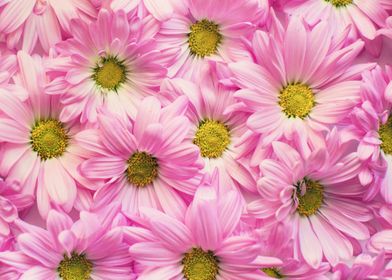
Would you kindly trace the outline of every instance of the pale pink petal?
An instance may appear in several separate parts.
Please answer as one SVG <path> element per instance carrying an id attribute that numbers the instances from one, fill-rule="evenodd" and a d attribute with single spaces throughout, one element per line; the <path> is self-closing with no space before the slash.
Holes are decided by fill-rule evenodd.
<path id="1" fill-rule="evenodd" d="M 162 0 L 144 0 L 144 4 L 149 12 L 157 19 L 161 21 L 164 21 L 170 18 L 173 12 L 173 9 L 170 3 L 170 1 Z"/>
<path id="2" fill-rule="evenodd" d="M 76 197 L 76 186 L 75 182 L 69 174 L 65 171 L 60 162 L 56 159 L 52 159 L 47 161 L 43 165 L 43 182 L 46 189 L 49 195 L 54 202 L 60 205 L 73 204 Z"/>
<path id="3" fill-rule="evenodd" d="M 55 280 L 57 277 L 56 272 L 49 268 L 45 268 L 40 266 L 34 266 L 23 273 L 19 280 L 29 280 L 36 279 Z"/>
<path id="4" fill-rule="evenodd" d="M 311 226 L 311 224 L 308 218 L 299 218 L 299 242 L 300 248 L 302 255 L 307 263 L 314 268 L 319 268 L 322 258 L 322 248 L 319 241 L 314 232 Z"/>

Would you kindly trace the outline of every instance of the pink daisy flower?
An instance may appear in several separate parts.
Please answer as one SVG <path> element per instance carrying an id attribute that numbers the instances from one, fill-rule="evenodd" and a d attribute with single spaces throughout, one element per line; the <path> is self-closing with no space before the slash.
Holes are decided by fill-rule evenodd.
<path id="1" fill-rule="evenodd" d="M 177 191 L 193 195 L 200 181 L 199 170 L 203 167 L 197 147 L 184 141 L 189 129 L 189 121 L 182 115 L 188 105 L 185 97 L 178 99 L 169 106 L 162 108 L 160 102 L 154 97 L 147 97 L 141 102 L 139 110 L 134 121 L 125 121 L 117 116 L 107 112 L 102 114 L 98 117 L 100 130 L 93 130 L 85 132 L 89 138 L 84 145 L 86 149 L 90 149 L 99 154 L 81 164 L 81 173 L 88 178 L 104 184 L 95 195 L 96 207 L 107 204 L 114 200 L 121 201 L 123 212 L 130 216 L 138 212 L 141 207 L 150 207 L 162 209 L 168 213 L 177 217 L 183 217 L 186 205 Z"/>
<path id="2" fill-rule="evenodd" d="M 0 124 L 2 148 L 0 164 L 2 175 L 10 182 L 17 181 L 23 188 L 23 193 L 36 195 L 39 212 L 45 218 L 50 208 L 60 207 L 69 212 L 74 206 L 80 209 L 87 208 L 92 199 L 89 191 L 85 187 L 93 190 L 95 186 L 91 184 L 77 172 L 77 167 L 87 154 L 79 147 L 76 137 L 80 130 L 79 124 L 59 121 L 59 115 L 62 108 L 58 98 L 45 94 L 44 87 L 53 87 L 47 80 L 41 61 L 38 57 L 34 59 L 23 52 L 17 54 L 19 70 L 19 74 L 13 78 L 19 86 L 18 90 L 11 91 L 6 89 L 1 89 L 0 100 Z"/>
<path id="3" fill-rule="evenodd" d="M 176 51 L 174 62 L 170 66 L 168 70 L 168 77 L 175 77 L 173 76 L 189 78 L 193 80 L 197 78 L 210 61 L 234 61 L 248 56 L 243 45 L 241 38 L 248 36 L 254 31 L 253 22 L 256 18 L 258 11 L 258 3 L 254 0 L 247 0 L 237 1 L 223 0 L 218 2 L 213 0 L 189 0 L 189 13 L 183 14 L 179 11 L 175 11 L 172 17 L 161 25 L 160 35 L 157 39 L 160 44 L 160 48 L 166 51 Z"/>
<path id="4" fill-rule="evenodd" d="M 247 208 L 249 213 L 270 223 L 281 221 L 291 230 L 286 233 L 287 238 L 292 239 L 294 250 L 294 258 L 301 256 L 312 268 L 318 268 L 324 256 L 329 263 L 335 265 L 341 260 L 349 260 L 353 255 L 353 244 L 356 245 L 356 240 L 366 240 L 369 236 L 369 231 L 365 223 L 373 218 L 370 210 L 363 203 L 361 199 L 364 189 L 356 180 L 360 167 L 360 163 L 356 154 L 351 153 L 346 155 L 346 151 L 350 148 L 350 143 L 342 144 L 335 130 L 333 130 L 327 139 L 325 150 L 313 151 L 308 158 L 301 155 L 289 145 L 281 142 L 273 142 L 273 148 L 277 159 L 268 159 L 263 161 L 260 166 L 262 176 L 258 182 L 258 187 L 260 198 L 250 203 Z"/>
<path id="5" fill-rule="evenodd" d="M 354 109 L 351 115 L 347 138 L 358 141 L 358 155 L 363 163 L 359 178 L 362 185 L 370 187 L 366 199 L 371 199 L 380 192 L 382 196 L 388 203 L 392 203 L 392 181 L 390 176 L 385 175 L 385 171 L 389 174 L 392 172 L 392 118 L 390 118 L 392 106 L 392 68 L 386 65 L 383 71 L 380 66 L 371 71 L 366 71 L 363 75 L 363 81 L 361 93 L 362 102 L 361 105 Z"/>
<path id="6" fill-rule="evenodd" d="M 233 81 L 241 88 L 235 95 L 241 106 L 235 106 L 233 110 L 244 110 L 252 113 L 247 122 L 248 127 L 259 136 L 250 147 L 254 147 L 258 150 L 262 150 L 274 140 L 287 140 L 296 139 L 303 143 L 311 142 L 315 146 L 323 146 L 323 141 L 318 132 L 329 130 L 329 125 L 338 124 L 353 108 L 360 100 L 359 92 L 360 88 L 360 73 L 366 69 L 372 69 L 375 64 L 353 65 L 354 60 L 363 47 L 363 42 L 358 41 L 343 48 L 347 33 L 333 33 L 325 22 L 321 22 L 311 28 L 296 17 L 292 17 L 286 29 L 275 17 L 270 32 L 256 31 L 252 43 L 255 63 L 244 61 L 228 64 L 234 75 Z"/>
<path id="7" fill-rule="evenodd" d="M 109 279 L 124 280 L 135 279 L 131 269 L 131 259 L 128 253 L 128 247 L 123 241 L 118 215 L 119 207 L 110 206 L 98 215 L 82 211 L 79 220 L 75 222 L 67 215 L 53 210 L 49 212 L 45 229 L 31 225 L 21 221 L 18 222 L 19 226 L 24 232 L 18 236 L 17 241 L 19 250 L 13 252 L 7 251 L 0 253 L 0 261 L 18 270 L 22 274 L 20 279 L 71 280 L 92 280 Z"/>
<path id="8" fill-rule="evenodd" d="M 89 24 L 81 20 L 72 21 L 73 38 L 58 44 L 56 48 L 60 55 L 57 60 L 67 60 L 63 65 L 56 65 L 52 70 L 65 72 L 64 82 L 59 89 L 51 94 L 62 94 L 62 102 L 65 106 L 60 116 L 62 122 L 80 117 L 81 122 L 95 122 L 97 118 L 97 109 L 104 107 L 117 114 L 134 117 L 141 99 L 145 96 L 153 94 L 159 87 L 161 80 L 165 77 L 166 71 L 160 64 L 161 53 L 155 50 L 155 40 L 153 39 L 155 27 L 151 17 L 147 17 L 142 20 L 134 17 L 130 23 L 125 13 L 121 11 L 114 13 L 103 9 L 99 12 L 97 21 Z"/>
<path id="9" fill-rule="evenodd" d="M 241 199 L 236 191 L 231 191 L 218 197 L 215 189 L 217 182 L 215 181 L 213 186 L 199 186 L 193 201 L 186 211 L 185 221 L 181 221 L 156 210 L 144 208 L 141 212 L 141 218 L 137 219 L 143 225 L 124 228 L 125 239 L 132 243 L 129 252 L 141 269 L 138 280 L 168 279 L 177 280 L 185 279 L 190 280 L 198 279 L 209 280 L 229 280 L 262 279 L 261 267 L 280 265 L 281 263 L 279 259 L 259 255 L 260 245 L 252 234 L 233 234 L 238 225 L 243 208 L 241 203 Z"/>
<path id="10" fill-rule="evenodd" d="M 376 32 L 378 28 L 385 26 L 385 22 L 388 16 L 388 13 L 383 0 L 366 1 L 358 0 L 282 0 L 286 3 L 282 3 L 282 5 L 284 10 L 291 14 L 302 16 L 310 25 L 314 25 L 321 20 L 327 20 L 337 31 L 341 31 L 351 24 L 352 27 L 349 35 L 352 39 L 363 38 L 369 40 L 373 40 L 376 36 Z"/>
<path id="11" fill-rule="evenodd" d="M 235 103 L 233 95 L 234 91 L 223 86 L 218 83 L 218 70 L 215 69 L 210 72 L 202 79 L 203 83 L 198 85 L 193 83 L 179 78 L 165 80 L 161 88 L 162 95 L 167 96 L 171 102 L 180 96 L 186 95 L 189 100 L 189 104 L 188 109 L 185 114 L 189 120 L 190 124 L 190 128 L 187 137 L 187 141 L 196 145 L 200 150 L 200 154 L 205 164 L 204 171 L 211 174 L 213 170 L 219 169 L 219 179 L 224 187 L 239 185 L 250 191 L 256 192 L 255 181 L 246 163 L 236 159 L 242 152 L 237 146 L 243 133 L 247 130 L 246 125 L 247 114 L 243 113 L 234 113 L 224 114 L 225 109 Z"/>
<path id="12" fill-rule="evenodd" d="M 65 2 L 61 0 L 7 0 L 0 2 L 0 33 L 7 34 L 7 44 L 10 49 L 19 47 L 28 52 L 33 51 L 38 41 L 43 50 L 46 52 L 57 43 L 62 40 L 62 33 L 69 35 L 73 32 L 70 27 L 70 20 L 76 18 L 81 18 L 86 21 L 96 17 L 96 10 L 89 0 L 76 0 Z"/>

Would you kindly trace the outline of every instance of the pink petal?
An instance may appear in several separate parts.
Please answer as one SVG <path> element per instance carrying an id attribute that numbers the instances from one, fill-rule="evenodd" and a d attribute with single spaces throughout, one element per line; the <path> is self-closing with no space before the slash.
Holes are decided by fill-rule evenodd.
<path id="1" fill-rule="evenodd" d="M 71 204 L 72 206 L 76 197 L 76 186 L 75 182 L 70 175 L 66 172 L 57 159 L 53 159 L 46 161 L 43 165 L 43 182 L 46 189 L 49 195 L 54 202 L 60 205 Z"/>
<path id="2" fill-rule="evenodd" d="M 216 194 L 212 189 L 205 187 L 200 187 L 196 193 L 193 201 L 186 214 L 185 220 L 186 224 L 193 234 L 197 245 L 201 247 L 204 250 L 214 250 L 222 242 L 222 230 L 220 224 L 215 222 L 218 220 L 218 215 L 216 201 Z"/>
<path id="3" fill-rule="evenodd" d="M 6 33 L 10 33 L 14 31 L 24 23 L 28 16 L 32 13 L 35 2 L 34 0 L 15 0 L 9 2 L 5 7 L 0 15 L 0 30 Z"/>
<path id="4" fill-rule="evenodd" d="M 162 0 L 144 0 L 144 4 L 149 12 L 157 19 L 160 21 L 164 21 L 170 18 L 173 12 L 172 5 L 171 7 L 170 1 Z"/>
<path id="5" fill-rule="evenodd" d="M 311 226 L 310 221 L 306 218 L 299 218 L 299 242 L 301 253 L 305 260 L 311 267 L 315 268 L 319 268 L 322 258 L 322 249 L 318 239 L 315 234 Z"/>

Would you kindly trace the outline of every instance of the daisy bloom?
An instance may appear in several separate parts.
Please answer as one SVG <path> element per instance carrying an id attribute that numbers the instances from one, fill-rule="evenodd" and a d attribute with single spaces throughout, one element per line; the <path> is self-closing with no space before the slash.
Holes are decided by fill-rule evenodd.
<path id="1" fill-rule="evenodd" d="M 320 22 L 312 28 L 296 17 L 291 17 L 287 27 L 283 27 L 279 21 L 275 18 L 270 32 L 256 31 L 252 43 L 254 53 L 255 63 L 244 61 L 228 64 L 234 76 L 233 80 L 241 89 L 234 94 L 242 106 L 236 106 L 235 110 L 249 111 L 252 115 L 247 120 L 248 127 L 256 134 L 261 135 L 260 140 L 249 146 L 260 150 L 275 140 L 288 140 L 297 139 L 303 143 L 312 142 L 314 146 L 323 146 L 323 138 L 319 135 L 321 131 L 328 131 L 330 125 L 338 124 L 353 108 L 360 100 L 359 92 L 360 88 L 360 73 L 366 69 L 373 68 L 374 64 L 353 65 L 354 60 L 362 49 L 364 42 L 358 41 L 343 48 L 347 33 L 332 33 L 326 22 Z"/>
<path id="2" fill-rule="evenodd" d="M 178 220 L 154 209 L 142 209 L 139 221 L 142 225 L 124 228 L 124 238 L 132 244 L 129 250 L 136 263 L 141 265 L 143 269 L 139 275 L 139 280 L 171 279 L 176 280 L 231 280 L 260 279 L 263 274 L 260 268 L 268 266 L 281 265 L 280 259 L 260 256 L 260 245 L 252 234 L 233 234 L 238 225 L 243 208 L 241 203 L 241 199 L 236 191 L 232 190 L 218 197 L 215 188 L 217 183 L 215 179 L 212 186 L 207 185 L 212 182 L 206 182 L 198 188 L 193 201 L 186 211 L 185 221 Z"/>
<path id="3" fill-rule="evenodd" d="M 168 77 L 183 77 L 193 79 L 197 79 L 199 75 L 208 64 L 209 61 L 231 61 L 240 59 L 248 56 L 240 38 L 249 36 L 254 30 L 253 26 L 258 10 L 258 3 L 254 0 L 245 0 L 237 1 L 223 0 L 218 2 L 213 0 L 189 0 L 189 12 L 185 14 L 175 11 L 170 20 L 162 22 L 160 35 L 157 39 L 162 50 L 177 50 L 174 61 L 169 67 L 168 72 Z"/>
<path id="4" fill-rule="evenodd" d="M 81 177 L 76 170 L 86 153 L 79 148 L 75 136 L 80 132 L 80 127 L 77 123 L 63 122 L 59 120 L 61 105 L 58 98 L 45 94 L 45 86 L 49 89 L 53 86 L 48 80 L 43 69 L 42 61 L 38 57 L 32 58 L 22 51 L 17 54 L 19 73 L 14 78 L 19 88 L 15 90 L 0 89 L 0 104 L 0 141 L 2 145 L 0 169 L 7 182 L 17 181 L 23 188 L 23 193 L 36 196 L 39 211 L 42 216 L 46 216 L 50 208 L 60 207 L 69 212 L 75 205 L 80 209 L 87 208 L 92 199 L 88 190 L 82 187 L 95 189 L 86 179 Z"/>
<path id="5" fill-rule="evenodd" d="M 235 90 L 229 89 L 218 83 L 218 70 L 211 66 L 211 71 L 203 78 L 203 82 L 198 85 L 180 78 L 170 79 L 165 80 L 161 88 L 162 95 L 166 96 L 173 101 L 176 98 L 183 95 L 187 96 L 189 100 L 189 105 L 185 115 L 189 119 L 190 127 L 187 137 L 187 141 L 196 145 L 200 150 L 200 154 L 205 164 L 204 171 L 211 173 L 216 167 L 219 171 L 219 179 L 223 186 L 227 187 L 237 185 L 241 186 L 250 191 L 256 192 L 255 181 L 246 163 L 236 159 L 242 153 L 237 146 L 243 133 L 247 130 L 246 125 L 246 120 L 248 116 L 246 113 L 224 114 L 225 109 L 235 103 L 233 94 Z"/>
<path id="6" fill-rule="evenodd" d="M 377 29 L 381 27 L 385 26 L 385 22 L 388 16 L 387 8 L 385 4 L 384 5 L 385 0 L 375 0 L 370 2 L 361 0 L 285 0 L 282 4 L 284 10 L 290 14 L 301 15 L 310 25 L 314 25 L 321 20 L 326 20 L 338 31 L 343 29 L 350 25 L 352 26 L 350 34 L 351 39 L 363 38 L 369 40 L 375 39 Z"/>
<path id="7" fill-rule="evenodd" d="M 392 118 L 390 117 L 392 110 L 392 68 L 386 65 L 384 71 L 380 66 L 371 71 L 367 71 L 363 73 L 363 82 L 361 92 L 362 103 L 352 111 L 350 118 L 350 125 L 346 126 L 348 131 L 347 138 L 358 141 L 358 155 L 362 162 L 362 169 L 359 175 L 360 182 L 365 186 L 370 186 L 368 195 L 365 198 L 371 199 L 380 192 L 382 196 L 388 203 L 392 203 L 392 182 L 391 177 L 385 174 L 385 170 L 389 175 L 392 169 Z"/>
<path id="8" fill-rule="evenodd" d="M 189 129 L 189 121 L 182 115 L 188 105 L 185 97 L 180 98 L 167 107 L 162 108 L 160 102 L 154 97 L 147 97 L 142 102 L 134 121 L 126 121 L 113 114 L 103 112 L 98 116 L 100 130 L 88 130 L 85 135 L 89 135 L 90 140 L 84 144 L 85 148 L 97 152 L 96 156 L 85 161 L 81 166 L 81 173 L 86 177 L 97 182 L 102 186 L 94 196 L 98 208 L 112 201 L 121 201 L 124 213 L 131 216 L 138 212 L 141 207 L 151 207 L 161 209 L 177 217 L 183 217 L 186 206 L 179 193 L 181 192 L 193 195 L 200 181 L 199 171 L 203 167 L 197 147 L 184 141 Z"/>
<path id="9" fill-rule="evenodd" d="M 45 229 L 18 220 L 18 225 L 24 232 L 17 237 L 18 250 L 1 252 L 0 257 L 1 262 L 18 270 L 22 274 L 20 279 L 71 280 L 94 280 L 111 279 L 126 280 L 135 279 L 131 269 L 131 259 L 128 253 L 128 247 L 123 241 L 120 219 L 117 219 L 119 207 L 110 205 L 98 215 L 82 211 L 80 215 L 80 219 L 75 222 L 66 214 L 53 210 L 49 212 Z"/>
<path id="10" fill-rule="evenodd" d="M 134 117 L 141 99 L 145 96 L 154 94 L 166 74 L 166 70 L 160 64 L 161 53 L 156 50 L 153 36 L 154 24 L 148 16 L 142 20 L 134 17 L 130 23 L 122 10 L 116 13 L 103 9 L 99 12 L 97 22 L 87 23 L 80 19 L 72 21 L 73 37 L 57 45 L 56 49 L 60 55 L 57 59 L 69 59 L 61 66 L 54 67 L 53 71 L 65 73 L 63 83 L 59 90 L 52 93 L 62 95 L 62 102 L 65 106 L 60 116 L 62 121 L 80 118 L 81 122 L 95 122 L 97 118 L 97 109 L 104 107 L 115 113 L 125 117 Z"/>
<path id="11" fill-rule="evenodd" d="M 47 53 L 51 47 L 62 40 L 63 33 L 68 35 L 72 33 L 70 25 L 70 21 L 75 18 L 81 18 L 86 21 L 88 21 L 96 17 L 96 10 L 89 0 L 73 0 L 66 2 L 59 0 L 9 0 L 0 2 L 0 33 L 5 34 L 8 47 L 12 49 L 17 47 L 29 52 L 33 51 L 38 41 L 42 49 Z"/>
<path id="12" fill-rule="evenodd" d="M 309 157 L 304 157 L 289 145 L 281 142 L 273 142 L 273 148 L 276 158 L 264 160 L 260 165 L 262 177 L 258 180 L 258 187 L 260 198 L 250 203 L 247 208 L 248 212 L 258 218 L 267 220 L 271 219 L 273 223 L 277 221 L 284 223 L 291 232 L 287 230 L 286 237 L 292 239 L 294 249 L 294 258 L 302 257 L 312 268 L 318 268 L 324 256 L 329 263 L 334 266 L 341 260 L 349 260 L 353 255 L 353 242 L 369 239 L 369 230 L 365 223 L 373 218 L 371 212 L 361 201 L 364 189 L 356 180 L 360 167 L 360 163 L 356 154 L 346 152 L 350 147 L 350 143 L 342 144 L 336 130 L 333 130 L 327 139 L 327 143 L 325 149 L 313 151 Z"/>

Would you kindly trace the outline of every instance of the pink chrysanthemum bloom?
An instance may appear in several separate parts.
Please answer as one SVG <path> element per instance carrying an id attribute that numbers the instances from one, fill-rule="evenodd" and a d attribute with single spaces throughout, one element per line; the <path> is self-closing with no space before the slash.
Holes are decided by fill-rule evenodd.
<path id="1" fill-rule="evenodd" d="M 356 240 L 364 240 L 369 238 L 369 231 L 365 223 L 373 218 L 370 210 L 363 204 L 362 199 L 364 189 L 357 181 L 360 163 L 355 153 L 345 154 L 350 147 L 350 143 L 342 144 L 335 129 L 327 138 L 326 147 L 322 150 L 313 151 L 307 158 L 303 156 L 290 146 L 281 142 L 273 142 L 273 149 L 277 159 L 267 159 L 261 162 L 260 167 L 262 176 L 258 182 L 258 187 L 260 198 L 250 203 L 247 208 L 249 213 L 272 223 L 279 221 L 285 223 L 292 232 L 287 232 L 287 238 L 293 239 L 295 258 L 302 256 L 306 262 L 314 268 L 318 268 L 324 256 L 329 263 L 335 265 L 341 260 L 347 260 L 353 256 L 353 244 L 356 245 Z"/>
<path id="2" fill-rule="evenodd" d="M 62 207 L 65 211 L 69 211 L 75 206 L 79 209 L 87 208 L 92 199 L 89 191 L 81 186 L 91 189 L 96 187 L 77 173 L 77 167 L 87 154 L 79 147 L 76 137 L 80 130 L 80 126 L 76 123 L 58 121 L 61 108 L 61 104 L 58 98 L 45 94 L 45 87 L 49 88 L 56 85 L 48 83 L 40 57 L 32 58 L 22 51 L 17 54 L 19 73 L 14 78 L 19 87 L 15 90 L 2 89 L 0 93 L 0 140 L 3 149 L 1 154 L 0 169 L 3 176 L 10 182 L 17 181 L 23 188 L 23 193 L 36 195 L 39 212 L 44 218 L 51 207 Z"/>
<path id="3" fill-rule="evenodd" d="M 125 121 L 117 116 L 107 112 L 98 115 L 100 130 L 88 130 L 85 135 L 89 135 L 90 140 L 83 145 L 87 148 L 99 154 L 81 164 L 81 173 L 88 178 L 105 184 L 94 194 L 97 206 L 106 204 L 114 200 L 122 202 L 122 209 L 126 215 L 132 215 L 138 212 L 141 207 L 151 207 L 161 209 L 168 213 L 177 217 L 183 217 L 186 205 L 177 191 L 193 195 L 200 181 L 199 170 L 203 167 L 197 147 L 184 141 L 190 127 L 188 120 L 183 115 L 188 103 L 185 97 L 180 98 L 167 107 L 161 108 L 160 102 L 154 97 L 147 97 L 141 102 L 139 110 L 134 121 Z"/>
<path id="4" fill-rule="evenodd" d="M 9 48 L 21 47 L 25 51 L 29 52 L 33 51 L 38 40 L 42 48 L 46 52 L 57 43 L 60 42 L 65 34 L 72 34 L 73 30 L 71 30 L 70 23 L 71 19 L 76 18 L 81 18 L 86 21 L 96 17 L 96 10 L 89 0 L 81 0 L 64 2 L 63 0 L 8 0 L 0 2 L 0 33 L 7 35 L 7 44 Z"/>
<path id="5" fill-rule="evenodd" d="M 30 195 L 22 194 L 21 191 L 22 187 L 16 182 L 9 184 L 6 183 L 3 178 L 0 178 L 0 248 L 4 251 L 4 243 L 7 243 L 7 238 L 11 232 L 10 226 L 18 217 L 18 212 L 28 208 L 34 203 L 34 197 Z"/>
<path id="6" fill-rule="evenodd" d="M 241 38 L 249 36 L 255 30 L 252 26 L 258 11 L 258 3 L 254 0 L 245 0 L 239 1 L 223 0 L 218 2 L 213 0 L 189 0 L 189 11 L 186 15 L 176 10 L 170 20 L 163 22 L 161 26 L 160 35 L 157 39 L 162 50 L 169 51 L 178 50 L 173 61 L 168 70 L 168 77 L 184 77 L 193 80 L 197 79 L 204 68 L 208 66 L 209 61 L 234 61 L 247 56 Z"/>
<path id="7" fill-rule="evenodd" d="M 351 114 L 350 123 L 347 127 L 349 132 L 347 135 L 348 139 L 353 139 L 359 141 L 358 148 L 358 155 L 363 163 L 361 171 L 359 175 L 360 182 L 365 186 L 370 186 L 369 191 L 365 198 L 371 199 L 380 192 L 383 197 L 388 203 L 392 203 L 392 181 L 391 176 L 385 175 L 385 169 L 389 175 L 392 171 L 392 119 L 390 116 L 392 112 L 392 68 L 386 65 L 384 71 L 380 66 L 371 71 L 366 71 L 363 75 L 363 81 L 361 93 L 362 102 Z"/>
<path id="8" fill-rule="evenodd" d="M 241 113 L 224 114 L 225 109 L 229 106 L 235 103 L 233 93 L 235 92 L 223 86 L 218 83 L 218 69 L 210 72 L 202 79 L 203 83 L 199 85 L 193 83 L 179 78 L 165 80 L 161 88 L 162 95 L 167 96 L 171 102 L 180 96 L 186 95 L 189 100 L 189 105 L 185 115 L 187 116 L 190 122 L 190 129 L 187 137 L 187 141 L 196 145 L 200 150 L 200 154 L 203 159 L 205 164 L 204 171 L 211 173 L 216 167 L 219 171 L 220 181 L 224 187 L 238 185 L 256 193 L 256 184 L 246 162 L 241 161 L 236 158 L 242 153 L 237 146 L 243 133 L 247 130 L 246 125 L 247 114 Z"/>
<path id="9" fill-rule="evenodd" d="M 231 280 L 262 279 L 262 272 L 260 268 L 280 265 L 281 261 L 276 258 L 260 256 L 260 245 L 255 237 L 251 234 L 234 234 L 239 223 L 243 208 L 241 203 L 241 199 L 236 191 L 232 190 L 223 195 L 217 196 L 215 179 L 214 186 L 199 186 L 193 201 L 186 211 L 185 221 L 179 220 L 156 210 L 144 208 L 141 212 L 141 217 L 135 220 L 143 225 L 124 228 L 124 239 L 131 242 L 130 253 L 136 262 L 135 268 L 140 265 L 139 280 L 147 280 L 166 279 L 179 280 L 183 279 L 190 280 L 202 279 L 207 280 Z"/>
<path id="10" fill-rule="evenodd" d="M 81 211 L 80 219 L 75 222 L 67 215 L 53 210 L 49 212 L 45 229 L 28 224 L 22 221 L 18 221 L 18 225 L 24 232 L 17 237 L 18 251 L 5 251 L 0 253 L 0 261 L 18 270 L 22 275 L 20 279 L 53 280 L 93 280 L 108 279 L 129 280 L 134 278 L 131 266 L 131 259 L 128 253 L 129 246 L 123 242 L 123 235 L 120 227 L 122 219 L 118 217 L 119 208 L 111 205 L 98 214 Z"/>
<path id="11" fill-rule="evenodd" d="M 311 142 L 316 146 L 323 146 L 323 139 L 319 135 L 320 131 L 328 130 L 328 126 L 338 124 L 353 108 L 359 101 L 360 73 L 366 69 L 373 68 L 375 64 L 353 65 L 355 59 L 363 46 L 363 42 L 358 41 L 343 48 L 347 32 L 333 34 L 325 22 L 320 22 L 312 28 L 296 17 L 292 17 L 285 29 L 275 17 L 270 32 L 256 31 L 252 43 L 255 63 L 244 61 L 228 64 L 234 75 L 233 81 L 241 88 L 235 95 L 242 107 L 236 106 L 234 110 L 244 110 L 253 113 L 248 119 L 247 125 L 258 137 L 249 146 L 257 150 L 261 150 L 275 140 L 287 139 L 285 140 L 298 139 L 301 143 Z"/>
<path id="12" fill-rule="evenodd" d="M 349 25 L 353 26 L 349 35 L 352 39 L 363 38 L 369 40 L 373 40 L 376 36 L 376 32 L 378 28 L 385 26 L 385 22 L 388 16 L 387 8 L 384 4 L 385 0 L 374 0 L 370 2 L 361 0 L 283 0 L 282 6 L 284 10 L 290 14 L 299 15 L 303 17 L 310 25 L 314 25 L 321 20 L 327 20 L 336 31 L 341 31 Z"/>
<path id="13" fill-rule="evenodd" d="M 263 227 L 260 229 L 256 230 L 260 239 L 262 246 L 262 254 L 278 258 L 282 260 L 282 264 L 279 266 L 262 268 L 262 270 L 269 279 L 273 278 L 282 279 L 309 280 L 328 280 L 326 274 L 330 269 L 330 265 L 324 261 L 317 269 L 310 267 L 306 262 L 293 258 L 293 243 L 291 239 L 287 238 L 288 234 L 291 230 L 282 224 L 278 224 L 277 226 L 270 228 Z"/>
<path id="14" fill-rule="evenodd" d="M 336 280 L 346 280 L 348 279 L 353 280 L 376 279 L 392 279 L 392 261 L 385 258 L 385 254 L 383 252 L 375 256 L 372 256 L 368 254 L 361 254 L 355 258 L 354 262 L 351 265 L 347 263 L 340 263 L 333 269 L 334 273 L 331 279 Z"/>
<path id="15" fill-rule="evenodd" d="M 103 9 L 99 12 L 97 21 L 89 24 L 80 19 L 71 22 L 74 37 L 58 44 L 56 48 L 60 55 L 57 59 L 71 58 L 62 65 L 56 65 L 52 70 L 65 72 L 64 84 L 60 86 L 58 91 L 51 94 L 62 94 L 62 102 L 66 105 L 60 116 L 62 122 L 80 117 L 81 122 L 95 122 L 97 118 L 97 109 L 103 106 L 115 113 L 125 117 L 129 116 L 134 117 L 141 99 L 145 96 L 154 94 L 167 72 L 160 64 L 161 53 L 155 49 L 155 42 L 153 35 L 155 28 L 151 16 L 142 20 L 134 17 L 130 23 L 125 13 L 121 11 L 114 13 Z"/>

